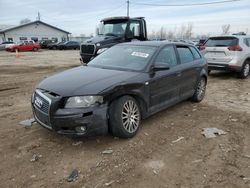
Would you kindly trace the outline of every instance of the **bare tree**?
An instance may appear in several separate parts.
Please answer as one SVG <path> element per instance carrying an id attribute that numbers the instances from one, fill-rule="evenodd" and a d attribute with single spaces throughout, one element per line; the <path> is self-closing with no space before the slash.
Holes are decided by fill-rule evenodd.
<path id="1" fill-rule="evenodd" d="M 186 26 L 185 36 L 184 34 L 185 38 L 186 39 L 190 40 L 192 36 L 193 32 L 192 34 L 193 26 L 193 24 L 192 23 L 188 23 L 187 28 Z"/>
<path id="2" fill-rule="evenodd" d="M 28 18 L 23 18 L 25 19 L 20 20 L 20 25 L 25 24 L 30 22 L 32 21 Z"/>
<path id="3" fill-rule="evenodd" d="M 165 39 L 166 37 L 166 29 L 162 26 L 159 31 L 158 33 L 158 37 L 161 39 Z"/>
<path id="4" fill-rule="evenodd" d="M 166 34 L 167 39 L 172 39 L 170 40 L 174 39 L 175 35 L 174 37 L 174 32 L 172 31 L 168 31 Z"/>
<path id="5" fill-rule="evenodd" d="M 231 25 L 229 24 L 224 24 L 226 25 L 222 25 L 222 34 L 224 35 L 229 34 L 229 32 Z"/>
<path id="6" fill-rule="evenodd" d="M 183 24 L 182 24 L 177 35 L 178 38 L 183 39 L 185 38 L 186 30 L 186 26 Z M 178 29 L 177 28 L 177 30 L 178 30 Z"/>

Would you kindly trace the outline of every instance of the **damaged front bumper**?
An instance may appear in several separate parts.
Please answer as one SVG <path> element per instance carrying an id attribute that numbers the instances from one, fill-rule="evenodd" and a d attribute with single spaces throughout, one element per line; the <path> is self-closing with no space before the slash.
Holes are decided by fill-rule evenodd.
<path id="1" fill-rule="evenodd" d="M 37 122 L 42 126 L 49 130 L 54 131 L 60 134 L 69 135 L 85 136 L 98 135 L 103 135 L 108 133 L 108 119 L 107 114 L 108 108 L 107 104 L 103 104 L 96 106 L 85 108 L 70 108 L 68 109 L 59 107 L 58 102 L 59 99 L 57 98 L 50 97 L 51 101 L 49 103 L 49 107 L 48 114 L 43 108 L 38 106 L 33 95 L 32 100 L 32 108 L 34 117 Z M 46 98 L 43 93 L 39 93 L 39 98 Z"/>

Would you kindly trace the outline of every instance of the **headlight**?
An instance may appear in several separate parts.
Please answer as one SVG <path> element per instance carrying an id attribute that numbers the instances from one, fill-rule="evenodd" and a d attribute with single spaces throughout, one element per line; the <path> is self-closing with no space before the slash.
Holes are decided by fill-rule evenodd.
<path id="1" fill-rule="evenodd" d="M 75 97 L 70 97 L 67 101 L 65 105 L 65 108 L 82 108 L 92 106 L 97 103 L 103 103 L 103 97 L 101 96 L 77 96 Z"/>
<path id="2" fill-rule="evenodd" d="M 97 54 L 101 54 L 102 53 L 109 48 L 102 48 L 98 50 L 97 53 Z"/>

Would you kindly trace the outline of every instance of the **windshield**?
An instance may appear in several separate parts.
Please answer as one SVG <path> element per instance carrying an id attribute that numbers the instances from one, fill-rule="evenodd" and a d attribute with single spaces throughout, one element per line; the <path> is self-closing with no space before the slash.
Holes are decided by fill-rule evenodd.
<path id="1" fill-rule="evenodd" d="M 225 47 L 235 45 L 239 44 L 238 43 L 238 39 L 234 37 L 211 37 L 213 38 L 209 38 L 207 42 L 206 41 L 205 46 L 210 47 Z"/>
<path id="2" fill-rule="evenodd" d="M 154 53 L 156 49 L 156 47 L 146 46 L 126 45 L 118 45 L 120 46 L 115 46 L 107 50 L 89 62 L 88 66 L 100 67 L 102 68 L 115 69 L 124 70 L 139 71 L 143 70 L 149 62 L 150 59 Z"/>
<path id="3" fill-rule="evenodd" d="M 106 22 L 108 23 L 103 23 L 101 24 L 99 29 L 100 33 L 100 34 L 107 35 L 120 36 L 124 35 L 126 29 L 127 23 L 128 22 Z"/>

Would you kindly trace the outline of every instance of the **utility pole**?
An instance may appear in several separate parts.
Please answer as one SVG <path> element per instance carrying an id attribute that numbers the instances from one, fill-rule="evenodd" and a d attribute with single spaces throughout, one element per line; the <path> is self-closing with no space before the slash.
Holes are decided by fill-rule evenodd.
<path id="1" fill-rule="evenodd" d="M 37 20 L 40 21 L 40 12 L 38 12 Z"/>
<path id="2" fill-rule="evenodd" d="M 130 4 L 129 0 L 127 0 L 127 17 L 129 17 L 129 2 Z"/>

